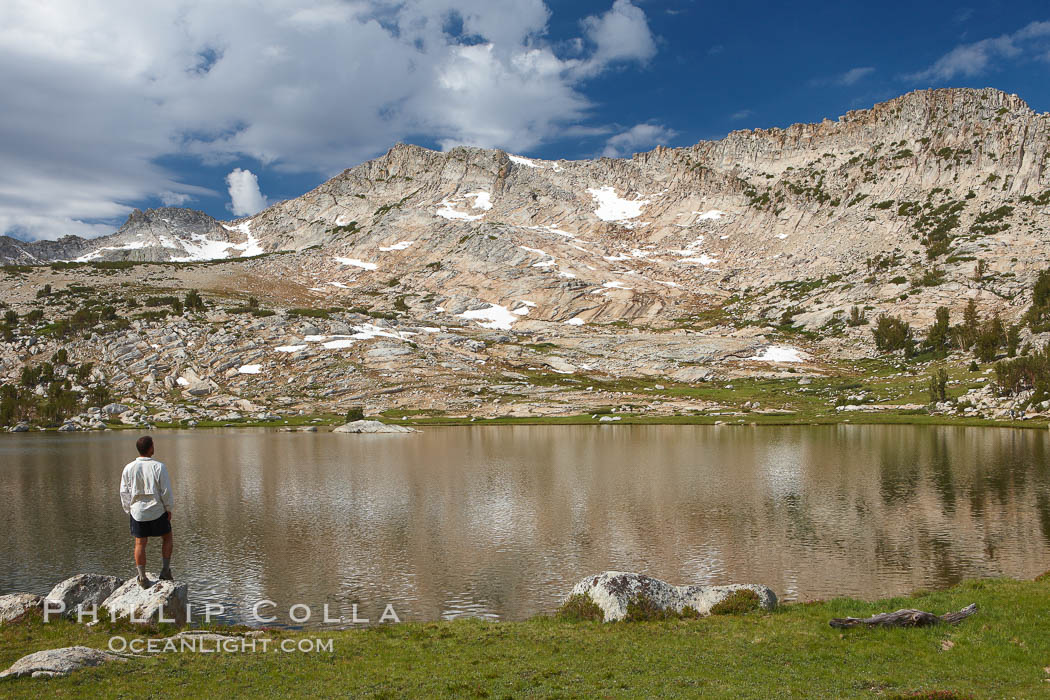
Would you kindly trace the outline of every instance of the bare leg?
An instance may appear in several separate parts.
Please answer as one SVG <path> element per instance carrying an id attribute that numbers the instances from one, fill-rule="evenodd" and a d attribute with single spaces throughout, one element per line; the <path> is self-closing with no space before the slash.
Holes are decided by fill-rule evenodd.
<path id="1" fill-rule="evenodd" d="M 146 547 L 148 538 L 140 538 L 136 537 L 134 547 L 134 561 L 137 566 L 145 566 L 146 562 Z"/>
<path id="2" fill-rule="evenodd" d="M 169 532 L 162 536 L 162 557 L 165 559 L 171 559 L 173 548 L 173 536 L 171 532 Z"/>

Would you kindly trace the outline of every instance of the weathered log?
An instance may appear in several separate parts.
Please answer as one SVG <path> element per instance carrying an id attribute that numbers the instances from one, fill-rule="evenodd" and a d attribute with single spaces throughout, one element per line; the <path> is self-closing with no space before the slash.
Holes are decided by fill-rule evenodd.
<path id="1" fill-rule="evenodd" d="M 866 619 L 854 618 L 834 618 L 828 623 L 835 628 L 849 628 L 864 625 L 871 627 L 921 627 L 935 625 L 940 623 L 955 624 L 975 613 L 977 609 L 976 604 L 972 604 L 957 612 L 952 612 L 939 616 L 931 613 L 913 609 L 903 609 L 895 612 L 878 614 Z"/>

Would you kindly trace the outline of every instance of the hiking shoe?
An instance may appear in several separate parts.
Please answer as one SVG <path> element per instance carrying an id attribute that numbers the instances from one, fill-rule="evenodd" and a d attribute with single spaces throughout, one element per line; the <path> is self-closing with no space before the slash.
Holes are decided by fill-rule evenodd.
<path id="1" fill-rule="evenodd" d="M 140 588 L 144 589 L 148 589 L 150 586 L 149 578 L 140 576 L 141 577 L 137 577 L 137 581 Z"/>
<path id="2" fill-rule="evenodd" d="M 160 572 L 159 579 L 161 580 L 174 581 L 173 576 L 170 568 L 166 569 L 162 569 L 161 574 Z"/>

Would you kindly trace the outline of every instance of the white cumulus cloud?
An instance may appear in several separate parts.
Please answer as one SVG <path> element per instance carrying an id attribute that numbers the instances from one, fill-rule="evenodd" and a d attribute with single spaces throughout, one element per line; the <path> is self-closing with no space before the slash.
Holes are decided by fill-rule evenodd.
<path id="1" fill-rule="evenodd" d="M 261 193 L 256 175 L 249 170 L 236 168 L 227 175 L 226 181 L 230 198 L 229 210 L 236 216 L 248 216 L 256 213 L 267 207 L 267 198 Z"/>
<path id="2" fill-rule="evenodd" d="M 151 197 L 177 204 L 219 193 L 179 179 L 164 163 L 167 157 L 194 158 L 209 166 L 255 160 L 265 169 L 331 175 L 381 153 L 398 141 L 432 140 L 446 147 L 465 143 L 522 152 L 576 129 L 595 128 L 585 82 L 610 68 L 647 62 L 657 51 L 644 11 L 628 0 L 614 0 L 606 11 L 582 19 L 572 54 L 564 53 L 573 42 L 547 38 L 552 14 L 564 6 L 539 0 L 263 0 L 256 2 L 212 3 L 189 0 L 50 0 L 0 3 L 0 94 L 6 95 L 0 131 L 0 231 L 19 231 L 29 238 L 56 237 L 65 233 L 99 234 L 128 214 L 135 203 Z"/>
<path id="3" fill-rule="evenodd" d="M 602 155 L 606 157 L 621 157 L 645 150 L 648 150 L 657 145 L 665 145 L 676 136 L 677 132 L 662 125 L 651 123 L 640 123 L 627 130 L 610 137 L 606 142 Z"/>
<path id="4" fill-rule="evenodd" d="M 927 69 L 905 76 L 909 80 L 917 81 L 926 80 L 949 80 L 959 75 L 970 77 L 978 75 L 989 69 L 996 60 L 1016 58 L 1026 54 L 1046 51 L 1048 38 L 1050 40 L 1050 21 L 1037 21 L 1030 23 L 1016 32 L 957 46 L 936 61 Z"/>

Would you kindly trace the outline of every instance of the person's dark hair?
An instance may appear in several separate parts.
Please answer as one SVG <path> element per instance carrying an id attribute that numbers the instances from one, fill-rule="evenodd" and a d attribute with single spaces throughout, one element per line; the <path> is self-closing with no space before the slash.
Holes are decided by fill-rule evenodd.
<path id="1" fill-rule="evenodd" d="M 140 456 L 145 456 L 153 446 L 153 439 L 149 436 L 142 436 L 136 442 L 136 447 Z"/>

